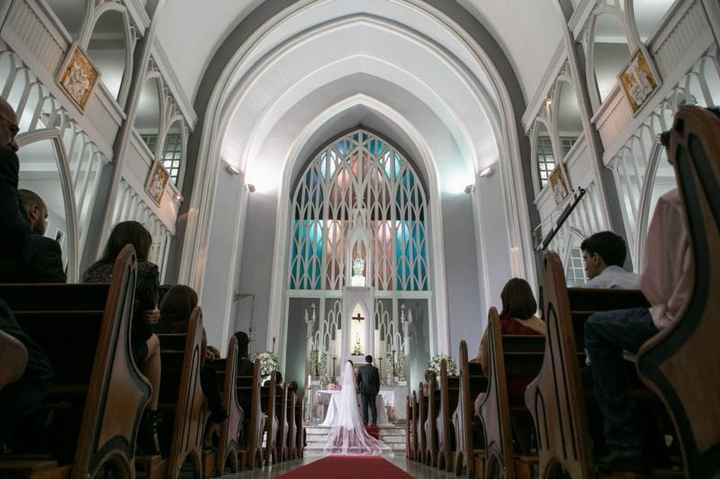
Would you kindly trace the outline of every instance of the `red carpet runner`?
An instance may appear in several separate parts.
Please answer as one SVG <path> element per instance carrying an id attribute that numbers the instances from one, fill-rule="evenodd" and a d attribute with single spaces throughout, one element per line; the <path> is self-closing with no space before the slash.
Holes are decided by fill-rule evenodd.
<path id="1" fill-rule="evenodd" d="M 278 477 L 284 479 L 381 479 L 413 479 L 411 476 L 381 457 L 371 456 L 330 456 L 301 467 Z"/>

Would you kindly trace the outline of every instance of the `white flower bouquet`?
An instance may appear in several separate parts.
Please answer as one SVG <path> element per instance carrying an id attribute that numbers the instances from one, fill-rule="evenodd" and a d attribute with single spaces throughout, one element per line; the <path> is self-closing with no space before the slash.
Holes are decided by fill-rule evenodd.
<path id="1" fill-rule="evenodd" d="M 262 352 L 256 354 L 256 359 L 258 359 L 260 363 L 260 373 L 262 380 L 263 384 L 268 380 L 269 380 L 272 373 L 279 370 L 279 360 L 276 354 L 272 352 Z"/>
<path id="2" fill-rule="evenodd" d="M 452 358 L 447 355 L 435 355 L 428 364 L 428 369 L 436 373 L 439 379 L 441 362 L 444 358 L 447 362 L 448 374 L 450 376 L 458 376 L 458 369 L 456 364 Z"/>

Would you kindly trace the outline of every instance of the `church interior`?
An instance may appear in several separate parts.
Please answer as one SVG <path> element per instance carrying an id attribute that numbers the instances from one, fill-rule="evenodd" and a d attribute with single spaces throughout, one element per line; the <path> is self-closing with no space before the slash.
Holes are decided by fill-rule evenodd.
<path id="1" fill-rule="evenodd" d="M 720 297 L 714 287 L 720 276 L 720 2 L 710 0 L 0 0 L 0 315 L 0 479 L 269 478 L 325 477 L 562 479 L 627 478 L 720 478 Z M 333 454 L 328 436 L 342 423 L 343 371 L 349 360 L 360 406 L 349 414 L 384 447 L 376 454 Z M 378 388 L 366 387 L 363 368 L 377 369 Z"/>

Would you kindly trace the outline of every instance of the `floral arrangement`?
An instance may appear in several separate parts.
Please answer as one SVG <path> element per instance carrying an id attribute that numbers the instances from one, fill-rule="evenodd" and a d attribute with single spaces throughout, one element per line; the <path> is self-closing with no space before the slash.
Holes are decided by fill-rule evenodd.
<path id="1" fill-rule="evenodd" d="M 448 374 L 450 376 L 458 376 L 458 369 L 456 364 L 452 358 L 447 355 L 435 355 L 431 360 L 428 365 L 428 370 L 433 371 L 439 378 L 441 362 L 444 358 L 447 362 Z"/>
<path id="2" fill-rule="evenodd" d="M 264 384 L 270 377 L 272 373 L 279 370 L 279 360 L 276 354 L 272 352 L 262 352 L 256 354 L 256 359 L 258 359 L 260 363 L 260 374 Z"/>

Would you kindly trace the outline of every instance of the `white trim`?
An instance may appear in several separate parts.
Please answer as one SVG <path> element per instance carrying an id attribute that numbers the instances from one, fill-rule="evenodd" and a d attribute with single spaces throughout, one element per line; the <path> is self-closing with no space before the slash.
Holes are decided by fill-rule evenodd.
<path id="1" fill-rule="evenodd" d="M 151 54 L 157 65 L 161 73 L 165 84 L 169 89 L 175 101 L 190 129 L 193 130 L 198 120 L 197 115 L 190 100 L 181 84 L 162 44 L 156 38 L 152 45 Z"/>

